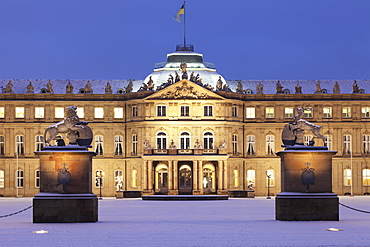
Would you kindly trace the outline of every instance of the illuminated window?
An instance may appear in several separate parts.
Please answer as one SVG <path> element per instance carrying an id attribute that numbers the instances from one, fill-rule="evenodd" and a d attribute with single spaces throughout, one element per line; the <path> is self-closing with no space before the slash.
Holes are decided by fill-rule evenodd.
<path id="1" fill-rule="evenodd" d="M 132 155 L 135 156 L 137 155 L 138 151 L 138 136 L 139 135 L 136 134 L 132 135 Z"/>
<path id="2" fill-rule="evenodd" d="M 137 117 L 138 115 L 138 107 L 137 106 L 133 106 L 132 109 L 132 117 Z"/>
<path id="3" fill-rule="evenodd" d="M 255 181 L 256 173 L 254 169 L 250 169 L 248 170 L 247 171 L 247 183 L 248 189 L 253 189 L 255 186 Z"/>
<path id="4" fill-rule="evenodd" d="M 324 135 L 324 145 L 329 149 L 327 150 L 332 150 L 332 135 Z"/>
<path id="5" fill-rule="evenodd" d="M 190 134 L 187 132 L 182 132 L 180 135 L 180 149 L 189 149 L 190 147 Z"/>
<path id="6" fill-rule="evenodd" d="M 362 148 L 363 146 L 363 154 L 370 154 L 370 135 L 363 135 Z"/>
<path id="7" fill-rule="evenodd" d="M 114 118 L 123 118 L 123 107 L 115 107 L 114 110 Z"/>
<path id="8" fill-rule="evenodd" d="M 213 133 L 209 132 L 205 132 L 203 136 L 204 149 L 212 149 L 215 147 L 213 146 L 214 140 Z"/>
<path id="9" fill-rule="evenodd" d="M 40 118 L 44 118 L 44 107 L 35 107 L 35 118 L 40 119 Z"/>
<path id="10" fill-rule="evenodd" d="M 332 107 L 324 107 L 323 110 L 323 117 L 326 118 L 332 118 Z"/>
<path id="11" fill-rule="evenodd" d="M 293 118 L 294 111 L 293 107 L 285 107 L 284 112 L 285 118 Z"/>
<path id="12" fill-rule="evenodd" d="M 157 108 L 157 116 L 166 116 L 166 106 L 164 105 L 158 105 Z"/>
<path id="13" fill-rule="evenodd" d="M 238 136 L 235 134 L 233 134 L 232 137 L 232 147 L 233 155 L 238 155 Z"/>
<path id="14" fill-rule="evenodd" d="M 180 106 L 180 112 L 181 116 L 189 116 L 190 114 L 190 107 L 187 105 L 184 105 Z"/>
<path id="15" fill-rule="evenodd" d="M 215 168 L 212 164 L 208 163 L 203 166 L 203 178 L 202 182 L 203 186 L 203 190 L 206 192 L 210 192 L 214 189 L 216 188 L 215 169 Z"/>
<path id="16" fill-rule="evenodd" d="M 266 170 L 266 186 L 269 187 L 274 187 L 275 185 L 275 171 L 273 169 L 270 169 Z"/>
<path id="17" fill-rule="evenodd" d="M 343 154 L 351 154 L 352 147 L 351 146 L 351 135 L 344 135 L 343 138 Z"/>
<path id="18" fill-rule="evenodd" d="M 16 107 L 15 110 L 15 115 L 16 113 L 15 117 L 18 118 L 24 118 L 24 107 Z"/>
<path id="19" fill-rule="evenodd" d="M 44 139 L 43 135 L 39 135 L 35 137 L 35 151 L 42 151 L 44 146 Z"/>
<path id="20" fill-rule="evenodd" d="M 133 171 L 132 169 L 131 178 L 131 182 L 132 188 L 137 188 L 137 182 L 138 172 L 135 168 Z"/>
<path id="21" fill-rule="evenodd" d="M 343 107 L 342 110 L 342 117 L 345 118 L 351 118 L 351 107 Z"/>
<path id="22" fill-rule="evenodd" d="M 121 170 L 115 170 L 114 173 L 114 187 L 115 187 L 117 191 L 122 190 L 123 184 L 123 171 Z"/>
<path id="23" fill-rule="evenodd" d="M 304 145 L 308 146 L 311 140 L 312 141 L 313 140 L 313 136 L 311 135 L 305 135 L 304 138 Z"/>
<path id="24" fill-rule="evenodd" d="M 55 107 L 55 118 L 64 118 L 64 107 Z"/>
<path id="25" fill-rule="evenodd" d="M 37 170 L 35 172 L 35 186 L 36 188 L 40 188 L 40 172 L 41 171 Z"/>
<path id="26" fill-rule="evenodd" d="M 104 186 L 104 175 L 105 173 L 101 170 L 96 170 L 95 173 L 95 188 L 103 188 Z"/>
<path id="27" fill-rule="evenodd" d="M 204 108 L 204 116 L 213 116 L 213 106 L 209 105 L 205 105 Z"/>
<path id="28" fill-rule="evenodd" d="M 80 118 L 84 118 L 84 108 L 82 107 L 77 107 L 76 112 L 78 117 Z"/>
<path id="29" fill-rule="evenodd" d="M 233 179 L 234 183 L 233 186 L 235 187 L 239 187 L 239 171 L 236 169 L 234 169 L 233 172 Z"/>
<path id="30" fill-rule="evenodd" d="M 309 109 L 305 109 L 307 110 L 304 110 L 304 118 L 313 118 L 313 111 Z"/>
<path id="31" fill-rule="evenodd" d="M 0 136 L 0 156 L 4 156 L 5 154 L 5 138 L 4 136 Z"/>
<path id="32" fill-rule="evenodd" d="M 4 118 L 5 116 L 5 108 L 4 107 L 0 107 L 0 118 Z"/>
<path id="33" fill-rule="evenodd" d="M 274 118 L 274 107 L 267 107 L 265 108 L 266 118 Z"/>
<path id="34" fill-rule="evenodd" d="M 0 170 L 0 188 L 4 188 L 5 186 L 5 175 L 4 170 Z"/>
<path id="35" fill-rule="evenodd" d="M 157 135 L 157 149 L 166 149 L 167 145 L 166 146 L 167 142 L 167 138 L 166 133 L 162 132 L 159 132 Z"/>
<path id="36" fill-rule="evenodd" d="M 94 110 L 94 118 L 100 119 L 104 118 L 104 108 L 102 107 L 95 107 Z"/>
<path id="37" fill-rule="evenodd" d="M 362 107 L 361 112 L 361 117 L 364 118 L 369 118 L 370 116 L 370 107 Z"/>
<path id="38" fill-rule="evenodd" d="M 103 150 L 103 136 L 101 135 L 96 135 L 95 138 L 95 153 L 98 155 L 103 155 L 104 151 Z"/>
<path id="39" fill-rule="evenodd" d="M 115 135 L 117 136 L 114 136 L 114 155 L 123 155 L 123 136 L 119 135 Z"/>
<path id="40" fill-rule="evenodd" d="M 167 166 L 163 164 L 160 164 L 156 166 L 155 171 L 155 189 L 160 191 L 163 190 L 167 190 L 168 188 L 168 170 Z"/>
<path id="41" fill-rule="evenodd" d="M 256 145 L 255 140 L 255 136 L 253 135 L 247 135 L 246 139 L 247 143 L 246 145 L 247 147 L 247 155 L 251 156 L 255 155 Z"/>
<path id="42" fill-rule="evenodd" d="M 266 138 L 266 155 L 274 155 L 275 153 L 274 136 L 272 135 L 267 135 Z"/>
<path id="43" fill-rule="evenodd" d="M 370 169 L 368 168 L 366 168 L 362 170 L 363 184 L 363 186 L 370 186 Z"/>
<path id="44" fill-rule="evenodd" d="M 16 173 L 16 188 L 23 188 L 24 186 L 24 171 L 22 170 L 17 170 Z"/>
<path id="45" fill-rule="evenodd" d="M 352 174 L 351 169 L 348 168 L 343 170 L 344 186 L 351 186 Z"/>
<path id="46" fill-rule="evenodd" d="M 16 151 L 17 155 L 19 155 L 23 156 L 24 154 L 24 136 L 22 135 L 17 135 L 16 138 Z"/>
<path id="47" fill-rule="evenodd" d="M 238 117 L 238 110 L 237 106 L 233 106 L 232 109 L 232 117 Z"/>
<path id="48" fill-rule="evenodd" d="M 251 119 L 255 118 L 255 108 L 253 107 L 247 107 L 246 110 L 246 118 Z"/>

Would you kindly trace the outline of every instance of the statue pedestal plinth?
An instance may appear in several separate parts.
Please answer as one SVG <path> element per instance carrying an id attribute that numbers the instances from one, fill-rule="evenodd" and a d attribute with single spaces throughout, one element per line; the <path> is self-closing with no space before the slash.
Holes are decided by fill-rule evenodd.
<path id="1" fill-rule="evenodd" d="M 276 220 L 284 220 L 288 221 L 301 220 L 311 221 L 318 220 L 331 220 L 335 221 L 339 220 L 339 203 L 337 195 L 332 192 L 332 156 L 336 154 L 336 151 L 328 151 L 327 147 L 307 146 L 295 145 L 297 146 L 287 146 L 285 150 L 277 153 L 281 160 L 281 192 L 276 197 Z"/>
<path id="2" fill-rule="evenodd" d="M 96 153 L 88 151 L 86 147 L 75 145 L 69 145 L 65 146 L 55 146 L 45 147 L 43 151 L 35 152 L 40 157 L 40 193 L 35 196 L 33 200 L 33 223 L 64 223 L 87 222 L 94 222 L 98 221 L 98 200 L 95 194 L 92 193 L 92 158 Z"/>

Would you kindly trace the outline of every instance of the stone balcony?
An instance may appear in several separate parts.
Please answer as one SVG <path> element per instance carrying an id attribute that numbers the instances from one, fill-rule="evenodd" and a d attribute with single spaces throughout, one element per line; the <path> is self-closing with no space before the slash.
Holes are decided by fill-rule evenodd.
<path id="1" fill-rule="evenodd" d="M 227 153 L 227 149 L 223 148 L 215 149 L 155 149 L 147 148 L 145 149 L 144 150 L 144 155 L 226 155 Z"/>

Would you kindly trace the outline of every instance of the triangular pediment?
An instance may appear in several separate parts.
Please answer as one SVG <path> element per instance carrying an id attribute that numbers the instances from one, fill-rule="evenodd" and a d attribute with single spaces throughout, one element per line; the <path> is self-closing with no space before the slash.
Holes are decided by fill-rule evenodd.
<path id="1" fill-rule="evenodd" d="M 148 96 L 146 99 L 224 99 L 223 97 L 197 84 L 188 80 L 184 79 L 169 86 Z"/>

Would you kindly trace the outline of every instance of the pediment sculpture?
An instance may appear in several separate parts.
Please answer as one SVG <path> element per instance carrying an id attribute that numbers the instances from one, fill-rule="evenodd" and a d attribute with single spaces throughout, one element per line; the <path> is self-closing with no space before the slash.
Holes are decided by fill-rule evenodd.
<path id="1" fill-rule="evenodd" d="M 174 91 L 168 91 L 160 96 L 162 97 L 160 98 L 173 99 L 178 99 L 182 98 L 187 99 L 199 99 L 199 98 L 203 99 L 208 98 L 208 95 L 206 93 L 202 93 L 194 90 L 194 87 L 190 86 L 189 86 L 187 82 L 183 82 L 181 86 L 177 86 Z"/>

